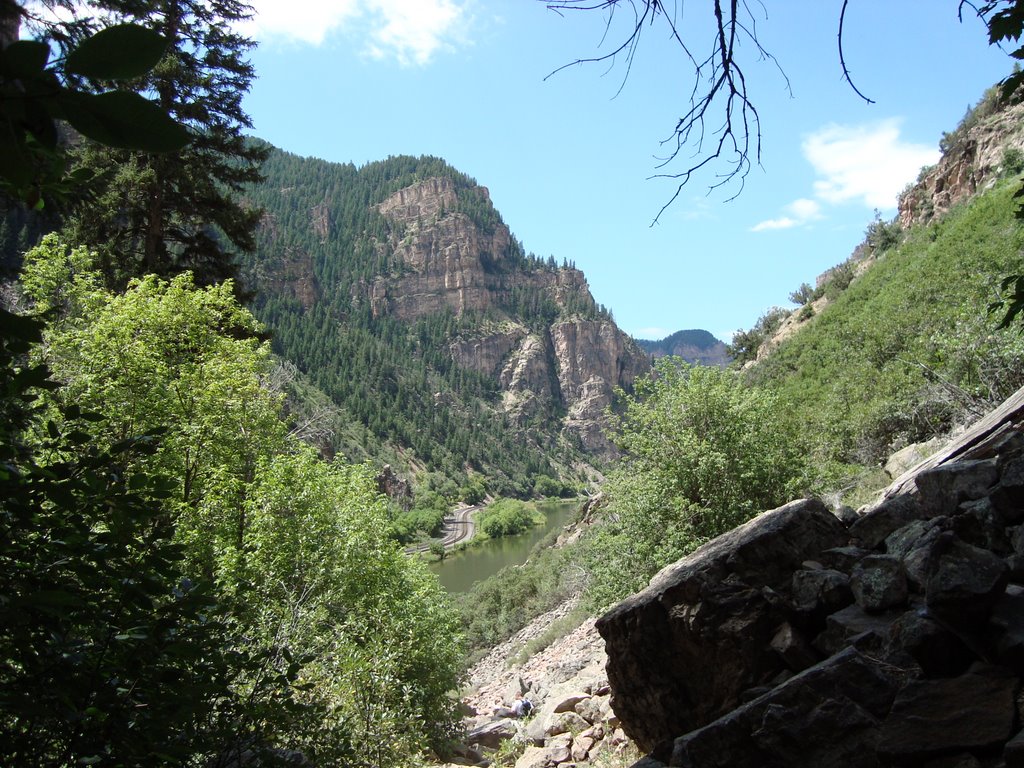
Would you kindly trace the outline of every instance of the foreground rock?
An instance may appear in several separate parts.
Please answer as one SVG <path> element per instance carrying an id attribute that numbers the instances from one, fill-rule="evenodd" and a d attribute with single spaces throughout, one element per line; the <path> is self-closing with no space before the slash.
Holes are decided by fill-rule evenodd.
<path id="1" fill-rule="evenodd" d="M 645 590 L 621 603 L 596 623 L 606 643 L 613 706 L 624 732 L 650 755 L 637 765 L 736 768 L 862 766 L 1024 766 L 1024 735 L 1019 712 L 1024 659 L 1024 438 L 1004 424 L 994 433 L 899 483 L 899 492 L 844 523 L 819 502 L 805 499 L 763 514 L 660 572 Z"/>

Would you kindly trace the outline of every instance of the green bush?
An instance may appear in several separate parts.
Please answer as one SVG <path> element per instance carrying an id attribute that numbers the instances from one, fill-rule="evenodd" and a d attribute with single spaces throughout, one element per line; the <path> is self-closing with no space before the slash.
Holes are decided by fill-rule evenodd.
<path id="1" fill-rule="evenodd" d="M 747 386 L 735 371 L 686 364 L 672 357 L 658 361 L 651 375 L 637 380 L 634 395 L 625 397 L 625 409 L 614 425 L 613 439 L 626 454 L 620 467 L 612 473 L 605 488 L 608 499 L 606 517 L 610 522 L 589 536 L 585 558 L 592 577 L 590 600 L 596 606 L 602 606 L 642 587 L 659 568 L 764 510 L 787 502 L 803 488 L 806 469 L 795 435 L 779 409 L 777 398 L 763 389 Z"/>
<path id="2" fill-rule="evenodd" d="M 476 524 L 479 529 L 490 538 L 497 538 L 519 534 L 533 527 L 538 521 L 535 507 L 531 504 L 513 499 L 502 499 L 492 504 L 477 516 Z"/>

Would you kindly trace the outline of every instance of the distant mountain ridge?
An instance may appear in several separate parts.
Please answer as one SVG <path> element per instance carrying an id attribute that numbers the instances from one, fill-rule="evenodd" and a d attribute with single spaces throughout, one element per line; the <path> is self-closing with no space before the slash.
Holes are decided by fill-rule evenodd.
<path id="1" fill-rule="evenodd" d="M 570 264 L 528 254 L 492 206 L 487 189 L 438 158 L 394 157 L 359 168 L 274 151 L 263 168 L 267 180 L 250 191 L 251 202 L 265 209 L 257 253 L 243 264 L 245 276 L 257 293 L 254 311 L 274 332 L 275 350 L 329 397 L 340 413 L 332 447 L 350 456 L 372 456 L 393 463 L 407 474 L 432 473 L 458 481 L 478 472 L 495 478 L 496 492 L 524 492 L 537 475 L 572 477 L 583 459 L 597 460 L 615 453 L 604 432 L 605 413 L 618 386 L 627 390 L 651 362 L 642 349 L 616 326 L 608 311 L 594 301 L 583 273 Z"/>
<path id="2" fill-rule="evenodd" d="M 726 345 L 706 330 L 701 329 L 679 330 L 660 340 L 652 340 L 636 339 L 637 343 L 650 355 L 654 358 L 666 356 L 678 356 L 691 363 L 704 365 L 724 367 L 731 361 Z"/>

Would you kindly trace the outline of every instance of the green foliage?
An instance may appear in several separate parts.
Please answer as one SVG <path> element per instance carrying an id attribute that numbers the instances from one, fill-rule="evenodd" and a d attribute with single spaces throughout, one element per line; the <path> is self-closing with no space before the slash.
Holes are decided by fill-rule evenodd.
<path id="1" fill-rule="evenodd" d="M 897 219 L 887 222 L 882 220 L 880 212 L 876 210 L 874 218 L 867 228 L 865 234 L 865 241 L 872 249 L 874 253 L 882 253 L 889 250 L 898 244 L 902 236 L 902 228 Z M 844 290 L 849 285 L 848 281 L 840 290 Z"/>
<path id="2" fill-rule="evenodd" d="M 6 194 L 23 201 L 30 207 L 42 207 L 44 196 L 64 197 L 88 176 L 81 174 L 66 178 L 66 159 L 58 141 L 57 121 L 64 120 L 85 137 L 113 146 L 156 152 L 178 151 L 190 140 L 187 132 L 154 103 L 137 94 L 115 89 L 95 94 L 68 82 L 66 78 L 85 77 L 95 80 L 120 81 L 141 77 L 153 68 L 167 46 L 167 40 L 157 33 L 138 25 L 119 24 L 88 37 L 67 52 L 65 58 L 50 62 L 50 44 L 37 40 L 18 40 L 0 51 L 0 186 Z"/>
<path id="3" fill-rule="evenodd" d="M 1008 147 L 1003 150 L 1000 166 L 1002 176 L 1015 176 L 1024 172 L 1024 151 L 1018 148 L 1012 147 Z"/>
<path id="4" fill-rule="evenodd" d="M 386 503 L 377 491 L 371 468 L 322 462 L 311 448 L 303 447 L 261 462 L 245 502 L 247 529 L 244 555 L 235 590 L 255 614 L 253 623 L 264 646 L 288 648 L 291 658 L 306 660 L 298 679 L 309 688 L 298 696 L 320 722 L 305 722 L 299 740 L 303 752 L 318 764 L 398 765 L 445 735 L 454 719 L 454 704 L 446 695 L 454 687 L 461 658 L 460 635 L 456 617 L 438 583 L 416 559 L 408 558 L 386 534 L 389 525 Z"/>
<path id="5" fill-rule="evenodd" d="M 747 520 L 755 514 L 788 501 L 801 490 L 807 472 L 794 432 L 784 419 L 777 398 L 766 391 L 746 385 L 735 371 L 687 365 L 677 358 L 661 358 L 650 376 L 637 381 L 635 396 L 625 398 L 625 411 L 617 418 L 612 437 L 625 454 L 622 465 L 613 472 L 604 490 L 609 498 L 607 517 L 611 522 L 592 535 L 585 557 L 592 576 L 589 597 L 594 605 L 605 605 L 643 586 L 656 571 L 699 545 Z"/>
<path id="6" fill-rule="evenodd" d="M 242 108 L 242 98 L 255 72 L 245 57 L 254 44 L 234 30 L 251 16 L 251 8 L 234 0 L 175 0 L 165 4 L 141 3 L 131 0 L 95 0 L 89 10 L 100 15 L 106 13 L 147 27 L 165 42 L 165 51 L 157 64 L 129 82 L 132 91 L 157 94 L 158 102 L 149 106 L 187 129 L 191 142 L 170 155 L 131 151 L 132 147 L 100 136 L 101 146 L 85 145 L 77 155 L 77 172 L 95 175 L 90 195 L 80 200 L 68 229 L 72 240 L 99 250 L 107 283 L 122 288 L 130 277 L 148 274 L 168 276 L 190 270 L 200 285 L 237 277 L 236 252 L 255 249 L 254 231 L 262 213 L 239 198 L 244 186 L 260 178 L 259 167 L 267 151 L 242 135 L 252 124 Z M 93 79 L 109 68 L 99 59 L 90 70 Z M 133 100 L 139 97 L 125 90 L 103 97 Z M 113 36 L 119 26 L 97 34 Z"/>
<path id="7" fill-rule="evenodd" d="M 789 315 L 788 311 L 779 307 L 773 307 L 762 315 L 751 329 L 737 332 L 727 347 L 728 354 L 732 357 L 735 365 L 741 368 L 745 363 L 755 361 L 759 349 L 763 343 L 771 337 Z"/>
<path id="8" fill-rule="evenodd" d="M 492 539 L 515 535 L 524 532 L 538 523 L 538 514 L 536 509 L 532 504 L 512 499 L 500 499 L 489 505 L 484 511 L 477 515 L 476 522 L 478 528 L 488 537 Z"/>
<path id="9" fill-rule="evenodd" d="M 50 237 L 27 258 L 26 285 L 31 295 L 56 317 L 37 354 L 45 353 L 66 383 L 41 401 L 46 413 L 58 414 L 80 406 L 95 407 L 104 418 L 73 426 L 74 439 L 99 451 L 120 452 L 120 466 L 108 475 L 133 489 L 146 489 L 145 478 L 156 470 L 169 476 L 156 509 L 161 535 L 177 554 L 174 573 L 215 585 L 219 602 L 229 610 L 230 634 L 213 639 L 216 648 L 243 661 L 231 675 L 210 678 L 222 687 L 214 694 L 196 684 L 199 703 L 208 708 L 221 699 L 246 702 L 243 713 L 261 724 L 237 730 L 271 746 L 298 746 L 316 762 L 356 764 L 360 758 L 398 765 L 448 734 L 455 715 L 446 693 L 456 686 L 461 652 L 457 621 L 435 579 L 405 555 L 391 537 L 387 505 L 369 468 L 323 462 L 312 449 L 288 440 L 277 417 L 278 399 L 260 384 L 267 370 L 267 345 L 255 338 L 256 322 L 233 298 L 230 284 L 196 288 L 187 272 L 167 282 L 153 276 L 132 282 L 123 296 L 103 290 L 86 251 L 70 251 Z M 139 429 L 153 430 L 163 425 L 161 440 L 143 456 L 127 455 L 120 446 Z M 42 423 L 29 434 L 55 462 L 63 451 L 47 442 L 60 428 Z M 112 493 L 100 488 L 98 517 L 86 527 L 101 532 L 112 523 L 101 516 Z M 136 553 L 134 563 L 152 567 Z"/>
<path id="10" fill-rule="evenodd" d="M 44 366 L 25 364 L 28 342 L 41 339 L 41 322 L 0 311 L 0 411 L 0 594 L 0 762 L 6 765 L 157 765 L 209 760 L 238 750 L 242 738 L 262 740 L 268 735 L 265 724 L 253 718 L 247 701 L 289 690 L 287 679 L 253 679 L 248 700 L 236 696 L 233 684 L 259 667 L 259 660 L 235 643 L 230 621 L 205 584 L 183 578 L 183 553 L 165 506 L 172 484 L 162 477 L 136 472 L 129 477 L 124 468 L 156 449 L 152 436 L 135 437 L 103 450 L 91 444 L 88 435 L 104 417 L 71 405 L 49 415 L 38 404 L 38 392 L 56 389 Z M 31 431 L 44 435 L 34 443 L 23 439 Z"/>
<path id="11" fill-rule="evenodd" d="M 818 461 L 874 465 L 901 445 L 926 439 L 998 402 L 1024 383 L 1021 364 L 1022 338 L 1012 331 L 993 329 L 985 311 L 1002 276 L 1017 267 L 1022 237 L 1014 217 L 1015 184 L 1011 180 L 951 211 L 941 222 L 908 230 L 902 243 L 885 254 L 807 327 L 751 372 L 753 380 L 774 387 L 785 404 L 802 420 L 804 433 L 816 443 Z"/>
<path id="12" fill-rule="evenodd" d="M 805 282 L 797 289 L 790 293 L 789 299 L 793 303 L 801 306 L 809 304 L 821 296 L 823 292 L 816 288 L 812 288 L 809 284 Z"/>

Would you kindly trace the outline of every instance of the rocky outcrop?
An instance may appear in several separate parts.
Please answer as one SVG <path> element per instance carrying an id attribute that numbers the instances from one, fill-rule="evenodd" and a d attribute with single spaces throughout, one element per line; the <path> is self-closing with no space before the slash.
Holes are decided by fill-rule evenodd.
<path id="1" fill-rule="evenodd" d="M 631 388 L 636 376 L 648 369 L 648 362 L 639 348 L 610 321 L 573 320 L 554 324 L 550 330 L 556 367 L 557 379 L 562 401 L 569 408 L 563 431 L 578 440 L 585 450 L 596 453 L 607 453 L 611 447 L 603 431 L 604 413 L 611 404 L 614 387 Z"/>
<path id="2" fill-rule="evenodd" d="M 1024 150 L 1024 104 L 1017 104 L 982 117 L 951 145 L 938 163 L 933 167 L 924 171 L 916 184 L 900 196 L 898 219 L 904 228 L 920 223 L 926 223 L 973 195 L 1002 174 L 1006 149 Z"/>
<path id="3" fill-rule="evenodd" d="M 635 378 L 650 367 L 645 354 L 609 319 L 585 319 L 572 309 L 595 307 L 583 274 L 575 268 L 526 269 L 515 257 L 509 229 L 500 221 L 485 232 L 467 215 L 458 211 L 459 197 L 453 181 L 434 177 L 397 192 L 378 206 L 379 211 L 399 225 L 392 247 L 401 268 L 399 275 L 377 277 L 368 292 L 374 314 L 388 313 L 408 322 L 447 311 L 457 315 L 478 314 L 492 318 L 475 333 L 467 330 L 450 343 L 451 358 L 458 365 L 494 378 L 503 391 L 501 407 L 519 425 L 564 411 L 563 433 L 589 453 L 610 454 L 613 449 L 604 434 L 605 414 L 616 387 L 630 388 Z M 544 328 L 515 314 L 515 306 L 524 303 L 553 306 L 562 318 Z"/>
<path id="4" fill-rule="evenodd" d="M 1024 675 L 1024 440 L 1019 425 L 1024 409 L 1024 391 L 1000 424 L 961 437 L 962 450 L 951 451 L 903 477 L 885 498 L 843 521 L 815 500 L 803 500 L 763 514 L 657 574 L 649 586 L 602 617 L 596 624 L 606 643 L 613 708 L 626 734 L 651 754 L 644 766 L 815 766 L 1019 766 L 1024 742 L 1016 704 Z"/>

